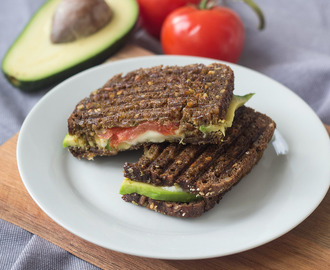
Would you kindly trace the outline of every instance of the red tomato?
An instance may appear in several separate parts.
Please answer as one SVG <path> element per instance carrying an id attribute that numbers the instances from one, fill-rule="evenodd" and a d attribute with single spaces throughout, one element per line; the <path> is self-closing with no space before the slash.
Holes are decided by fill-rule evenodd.
<path id="1" fill-rule="evenodd" d="M 130 141 L 134 139 L 138 136 L 142 134 L 147 131 L 155 131 L 162 134 L 166 136 L 169 135 L 173 135 L 175 134 L 175 130 L 178 128 L 178 124 L 172 123 L 165 125 L 160 125 L 159 123 L 155 122 L 144 122 L 134 127 L 124 128 L 116 127 L 108 129 L 105 134 L 100 134 L 99 136 L 105 139 L 111 139 L 110 142 L 110 146 L 115 147 L 120 143 L 124 141 Z"/>
<path id="2" fill-rule="evenodd" d="M 142 27 L 145 28 L 148 33 L 157 38 L 159 38 L 162 25 L 167 15 L 168 15 L 173 11 L 178 8 L 186 5 L 190 3 L 197 4 L 200 0 L 138 0 L 140 11 L 140 22 Z"/>
<path id="3" fill-rule="evenodd" d="M 165 54 L 175 54 L 199 56 L 218 59 L 231 62 L 237 62 L 243 48 L 245 36 L 245 31 L 244 26 L 239 16 L 233 10 L 223 7 L 215 6 L 210 9 L 201 9 L 191 6 L 186 6 L 176 10 L 169 15 L 164 22 L 161 34 L 161 42 L 163 50 Z"/>

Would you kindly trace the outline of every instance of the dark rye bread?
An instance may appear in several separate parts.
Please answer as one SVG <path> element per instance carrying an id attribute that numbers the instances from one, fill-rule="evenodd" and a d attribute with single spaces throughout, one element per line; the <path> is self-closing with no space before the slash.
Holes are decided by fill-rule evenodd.
<path id="1" fill-rule="evenodd" d="M 147 121 L 153 121 L 165 125 L 171 123 L 179 124 L 179 129 L 184 131 L 185 137 L 182 143 L 219 143 L 223 136 L 220 132 L 207 136 L 199 130 L 199 125 L 217 124 L 225 118 L 228 107 L 233 95 L 234 83 L 233 71 L 228 66 L 216 63 L 210 65 L 196 64 L 184 66 L 158 66 L 150 68 L 135 70 L 124 75 L 119 74 L 110 79 L 103 87 L 93 92 L 87 97 L 78 103 L 68 120 L 68 134 L 80 136 L 87 145 L 86 149 L 70 149 L 77 157 L 84 157 L 84 152 L 92 152 L 96 155 L 110 155 L 114 154 L 105 149 L 101 149 L 91 146 L 89 142 L 94 142 L 94 136 L 99 132 L 114 127 L 131 127 Z"/>
<path id="2" fill-rule="evenodd" d="M 111 151 L 105 148 L 100 148 L 95 146 L 93 147 L 89 145 L 85 148 L 75 147 L 71 147 L 69 146 L 68 148 L 72 155 L 78 158 L 78 159 L 85 158 L 89 160 L 93 160 L 97 155 L 99 157 L 104 156 L 112 156 L 116 155 L 119 151 L 116 149 L 111 149 Z M 137 144 L 139 145 L 132 146 L 129 150 L 136 150 L 140 148 L 141 146 L 141 144 Z"/>
<path id="3" fill-rule="evenodd" d="M 123 200 L 136 204 L 169 216 L 188 218 L 201 216 L 202 214 L 211 209 L 221 200 L 222 194 L 212 197 L 208 198 L 204 198 L 200 201 L 187 203 L 169 202 L 157 200 L 152 199 L 142 195 L 135 193 L 127 194 L 122 196 Z"/>
<path id="4" fill-rule="evenodd" d="M 253 109 L 244 106 L 237 110 L 233 126 L 227 130 L 226 136 L 221 145 L 195 145 L 165 144 L 154 144 L 145 147 L 144 155 L 135 163 L 126 163 L 124 166 L 124 175 L 131 180 L 154 184 L 160 186 L 171 186 L 177 184 L 184 189 L 199 196 L 203 197 L 203 200 L 209 199 L 217 203 L 224 193 L 231 189 L 231 187 L 240 181 L 255 165 L 260 159 L 262 155 L 273 135 L 276 126 L 273 120 L 263 114 L 254 111 Z M 184 204 L 185 212 L 178 212 L 182 214 L 187 213 L 183 216 L 191 216 L 189 208 L 194 209 L 195 205 L 200 205 L 200 201 L 194 203 Z M 157 209 L 168 209 L 168 203 L 159 201 Z M 130 195 L 124 195 L 123 199 L 127 201 L 132 201 Z M 168 212 L 165 211 L 162 213 L 172 215 L 172 211 Z M 136 200 L 135 203 L 140 204 Z"/>

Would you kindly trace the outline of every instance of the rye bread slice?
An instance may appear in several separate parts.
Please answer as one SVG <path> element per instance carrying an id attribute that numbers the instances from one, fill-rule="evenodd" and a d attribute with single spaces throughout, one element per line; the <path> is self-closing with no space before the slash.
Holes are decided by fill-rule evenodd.
<path id="1" fill-rule="evenodd" d="M 70 147 L 70 151 L 79 158 L 89 158 L 99 155 L 113 155 L 117 153 L 116 149 L 110 150 L 98 148 L 95 142 L 95 134 L 99 134 L 112 127 L 131 127 L 146 122 L 156 122 L 162 125 L 173 123 L 179 124 L 179 130 L 184 131 L 185 137 L 181 142 L 194 144 L 219 143 L 223 136 L 221 132 L 212 133 L 206 136 L 199 130 L 199 126 L 211 124 L 215 125 L 224 120 L 228 107 L 233 95 L 234 83 L 233 71 L 227 66 L 216 62 L 207 66 L 202 64 L 195 64 L 184 66 L 158 66 L 150 68 L 135 70 L 124 75 L 119 74 L 110 79 L 103 87 L 93 92 L 87 97 L 78 103 L 68 120 L 68 130 L 70 135 L 76 135 L 84 141 L 86 146 L 82 148 Z"/>
<path id="2" fill-rule="evenodd" d="M 188 203 L 170 202 L 155 200 L 142 195 L 135 193 L 130 194 L 126 194 L 122 196 L 123 200 L 130 202 L 137 205 L 142 206 L 154 211 L 167 215 L 176 217 L 187 218 L 198 217 L 207 211 L 213 208 L 222 198 L 222 194 L 220 195 L 208 198 L 203 198 L 202 200 Z"/>
<path id="3" fill-rule="evenodd" d="M 124 175 L 131 180 L 148 183 L 160 186 L 171 186 L 177 184 L 184 189 L 190 192 L 202 197 L 203 201 L 187 204 L 178 203 L 170 204 L 181 208 L 184 204 L 184 210 L 181 214 L 186 213 L 185 216 L 195 216 L 195 214 L 189 214 L 190 211 L 194 212 L 194 207 L 201 204 L 206 199 L 210 199 L 213 202 L 219 202 L 220 198 L 246 175 L 258 162 L 272 137 L 276 126 L 275 122 L 267 116 L 244 106 L 237 110 L 234 122 L 232 127 L 227 130 L 226 136 L 220 145 L 202 145 L 158 144 L 153 144 L 145 147 L 144 155 L 135 163 L 125 163 L 124 168 Z M 168 203 L 159 201 L 157 207 L 162 214 L 174 215 L 173 211 L 167 207 Z M 122 196 L 125 201 L 133 201 L 140 205 L 149 205 L 155 204 L 154 200 L 148 199 L 149 204 L 141 204 L 128 195 Z M 199 209 L 203 209 L 200 205 Z"/>

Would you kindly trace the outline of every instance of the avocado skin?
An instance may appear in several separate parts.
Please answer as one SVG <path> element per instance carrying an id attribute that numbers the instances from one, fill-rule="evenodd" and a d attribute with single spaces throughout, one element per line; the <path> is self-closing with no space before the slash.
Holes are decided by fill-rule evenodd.
<path id="1" fill-rule="evenodd" d="M 137 17 L 135 23 L 131 27 L 122 37 L 111 44 L 109 44 L 109 47 L 92 57 L 86 60 L 64 70 L 47 77 L 43 78 L 39 80 L 20 80 L 16 78 L 5 72 L 4 63 L 7 57 L 11 50 L 15 45 L 16 42 L 19 42 L 20 38 L 38 13 L 45 6 L 53 0 L 48 0 L 37 10 L 15 40 L 7 51 L 2 61 L 1 69 L 4 76 L 10 84 L 24 92 L 34 92 L 42 90 L 49 88 L 62 81 L 84 70 L 102 63 L 110 57 L 120 50 L 130 37 L 135 28 L 137 24 Z"/>

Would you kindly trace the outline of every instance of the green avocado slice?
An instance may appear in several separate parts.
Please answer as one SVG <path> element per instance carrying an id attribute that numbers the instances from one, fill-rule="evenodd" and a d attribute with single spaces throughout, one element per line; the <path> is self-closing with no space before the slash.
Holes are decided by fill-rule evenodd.
<path id="1" fill-rule="evenodd" d="M 204 133 L 221 131 L 224 135 L 225 133 L 225 129 L 232 126 L 232 123 L 234 119 L 235 113 L 236 110 L 240 107 L 244 105 L 254 94 L 255 93 L 250 93 L 243 96 L 234 95 L 230 103 L 229 107 L 227 111 L 226 118 L 224 122 L 217 125 L 206 125 L 208 126 L 203 125 L 199 127 L 199 130 Z"/>
<path id="2" fill-rule="evenodd" d="M 72 42 L 57 44 L 52 43 L 50 37 L 53 14 L 61 0 L 47 0 L 34 15 L 8 50 L 2 62 L 2 70 L 8 81 L 16 87 L 26 91 L 35 91 L 59 82 L 85 69 L 103 62 L 112 54 L 116 52 L 125 42 L 137 21 L 138 15 L 138 6 L 136 0 L 106 0 L 113 12 L 113 16 L 110 22 L 101 29 L 88 37 L 82 38 Z"/>
<path id="3" fill-rule="evenodd" d="M 62 144 L 64 148 L 69 146 L 73 146 L 77 144 L 76 143 L 74 139 L 74 136 L 67 134 L 66 134 L 63 140 Z"/>
<path id="4" fill-rule="evenodd" d="M 194 194 L 192 194 L 183 190 L 179 187 L 176 186 L 170 187 L 155 186 L 153 185 L 135 181 L 129 180 L 131 179 L 126 178 L 121 185 L 120 192 L 118 192 L 122 195 L 134 193 L 137 193 L 156 200 L 168 201 L 177 202 L 190 202 L 202 199 Z"/>
<path id="5" fill-rule="evenodd" d="M 75 146 L 79 147 L 83 146 L 83 140 L 78 137 L 79 136 L 67 134 L 66 135 L 63 140 L 62 144 L 64 148 L 66 147 L 73 146 L 71 147 Z"/>

